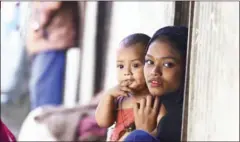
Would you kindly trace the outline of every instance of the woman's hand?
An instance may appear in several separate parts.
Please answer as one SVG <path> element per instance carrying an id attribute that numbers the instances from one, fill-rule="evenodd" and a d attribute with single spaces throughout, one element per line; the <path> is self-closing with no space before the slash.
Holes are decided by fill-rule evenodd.
<path id="1" fill-rule="evenodd" d="M 149 95 L 141 100 L 140 99 L 140 103 L 136 103 L 134 106 L 134 113 L 136 129 L 140 129 L 150 133 L 156 128 L 157 124 L 157 119 L 159 112 L 159 101 L 158 97 L 154 97 L 150 95 Z"/>

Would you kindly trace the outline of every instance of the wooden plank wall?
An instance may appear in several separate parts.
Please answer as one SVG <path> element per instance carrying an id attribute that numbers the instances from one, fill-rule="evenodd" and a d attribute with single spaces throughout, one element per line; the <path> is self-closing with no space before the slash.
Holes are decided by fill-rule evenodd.
<path id="1" fill-rule="evenodd" d="M 187 132 L 187 136 L 182 140 L 193 141 L 239 141 L 239 2 L 195 2 L 194 9 L 194 13 L 192 37 L 190 59 L 189 85 L 188 96 L 188 116 L 187 121 L 183 122 L 188 126 L 183 130 Z"/>

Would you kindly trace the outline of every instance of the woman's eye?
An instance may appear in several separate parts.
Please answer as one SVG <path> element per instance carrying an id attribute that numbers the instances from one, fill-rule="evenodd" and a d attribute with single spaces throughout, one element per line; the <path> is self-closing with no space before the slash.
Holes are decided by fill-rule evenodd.
<path id="1" fill-rule="evenodd" d="M 154 62 L 150 60 L 145 60 L 145 64 L 151 65 L 155 63 Z"/>
<path id="2" fill-rule="evenodd" d="M 125 67 L 122 65 L 117 65 L 117 68 L 122 69 Z"/>
<path id="3" fill-rule="evenodd" d="M 175 65 L 173 63 L 167 62 L 168 63 L 163 63 L 163 66 L 169 68 L 171 68 Z"/>

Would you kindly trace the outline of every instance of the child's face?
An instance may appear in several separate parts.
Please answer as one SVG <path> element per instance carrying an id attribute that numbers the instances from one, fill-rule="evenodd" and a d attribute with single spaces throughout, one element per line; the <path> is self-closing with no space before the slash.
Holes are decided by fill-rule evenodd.
<path id="1" fill-rule="evenodd" d="M 146 84 L 145 79 L 143 74 L 144 58 L 144 49 L 143 45 L 139 44 L 135 44 L 127 47 L 122 46 L 118 49 L 117 54 L 117 72 L 119 84 L 120 83 L 124 81 L 129 81 L 131 85 L 127 86 L 133 90 L 138 91 L 139 91 L 145 88 L 146 88 Z"/>
<path id="2" fill-rule="evenodd" d="M 177 51 L 171 47 L 168 43 L 155 40 L 151 45 L 150 45 L 147 53 L 145 59 L 144 73 L 146 82 L 149 90 L 152 95 L 159 96 L 163 95 L 164 93 L 176 91 L 180 86 L 182 80 L 183 74 L 183 65 L 181 57 L 178 51 Z"/>

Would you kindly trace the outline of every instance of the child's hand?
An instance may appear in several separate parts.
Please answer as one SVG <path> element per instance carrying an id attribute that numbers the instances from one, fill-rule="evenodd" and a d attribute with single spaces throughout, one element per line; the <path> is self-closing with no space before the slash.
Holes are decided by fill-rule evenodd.
<path id="1" fill-rule="evenodd" d="M 132 90 L 128 87 L 129 83 L 128 81 L 124 81 L 122 82 L 118 85 L 109 90 L 108 93 L 109 94 L 115 98 L 119 96 L 128 96 L 128 93 L 132 93 Z"/>
<path id="2" fill-rule="evenodd" d="M 153 96 L 148 95 L 148 96 L 144 98 L 139 102 L 141 103 L 136 103 L 134 106 L 134 113 L 135 123 L 136 129 L 140 129 L 150 133 L 156 128 L 157 124 L 157 119 L 159 112 L 159 101 L 158 97 L 155 97 L 153 100 Z"/>

